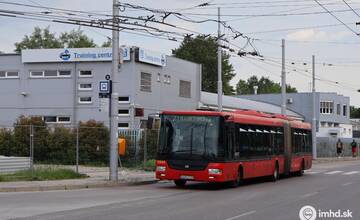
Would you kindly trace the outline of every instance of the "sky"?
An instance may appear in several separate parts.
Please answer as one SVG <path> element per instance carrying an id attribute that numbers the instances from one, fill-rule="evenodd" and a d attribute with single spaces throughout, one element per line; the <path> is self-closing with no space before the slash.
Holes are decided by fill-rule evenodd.
<path id="1" fill-rule="evenodd" d="M 153 8 L 176 11 L 194 20 L 217 19 L 217 7 L 221 7 L 221 20 L 231 27 L 249 37 L 252 43 L 263 58 L 247 56 L 242 58 L 232 52 L 230 61 L 234 67 L 236 75 L 231 81 L 231 85 L 235 86 L 239 79 L 246 79 L 253 75 L 268 77 L 277 82 L 281 82 L 281 39 L 285 39 L 286 76 L 288 84 L 296 88 L 301 92 L 309 92 L 311 88 L 312 55 L 315 55 L 316 88 L 318 92 L 334 92 L 350 97 L 351 104 L 360 107 L 360 93 L 356 91 L 360 88 L 360 38 L 356 33 L 360 32 L 360 27 L 354 24 L 360 20 L 360 0 L 345 0 L 355 10 L 353 11 L 341 0 L 322 0 L 318 1 L 327 9 L 331 11 L 339 20 L 335 18 L 313 0 L 236 0 L 172 0 L 142 1 L 128 0 L 123 2 Z M 111 36 L 111 30 L 107 30 L 41 21 L 28 20 L 17 18 L 0 16 L 0 51 L 7 52 L 13 52 L 15 42 L 20 42 L 25 35 L 30 35 L 36 26 L 43 28 L 49 26 L 51 32 L 58 34 L 62 32 L 80 28 L 87 35 L 100 45 Z M 8 2 L 50 7 L 85 11 L 93 13 L 111 14 L 112 6 L 112 0 L 59 0 L 55 1 L 43 0 L 13 0 Z M 171 55 L 171 50 L 176 48 L 182 43 L 168 40 L 120 32 L 120 45 L 138 46 Z M 217 35 L 217 23 L 212 21 L 201 23 L 189 22 L 170 16 L 165 21 L 184 29 L 176 29 L 160 25 L 153 25 L 163 30 L 182 32 L 186 32 L 185 29 L 198 33 Z M 230 44 L 225 42 L 223 44 L 237 50 L 246 46 L 244 50 L 252 52 L 253 48 L 246 44 L 246 40 L 240 37 L 233 40 L 229 29 L 221 28 L 224 38 L 229 40 Z M 42 8 L 29 8 L 20 6 L 3 4 L 7 1 L 0 1 L 0 9 L 33 12 L 48 11 Z M 119 13 L 123 15 L 132 16 L 151 15 L 151 13 L 127 8 Z M 193 7 L 204 3 L 211 3 L 206 7 Z M 348 27 L 341 23 L 345 23 Z"/>

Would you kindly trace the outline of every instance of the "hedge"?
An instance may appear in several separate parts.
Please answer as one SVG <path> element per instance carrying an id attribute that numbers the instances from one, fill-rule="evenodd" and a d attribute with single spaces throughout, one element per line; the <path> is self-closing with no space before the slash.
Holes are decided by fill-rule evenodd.
<path id="1" fill-rule="evenodd" d="M 0 129 L 0 155 L 11 156 L 30 156 L 30 124 L 33 128 L 34 140 L 34 161 L 38 163 L 63 164 L 75 164 L 76 156 L 76 144 L 77 128 L 69 128 L 62 126 L 50 126 L 43 121 L 41 117 L 28 117 L 20 116 L 17 120 L 13 128 L 6 128 Z M 79 160 L 80 164 L 99 164 L 104 165 L 108 164 L 109 134 L 109 130 L 105 127 L 103 123 L 92 120 L 79 123 Z"/>

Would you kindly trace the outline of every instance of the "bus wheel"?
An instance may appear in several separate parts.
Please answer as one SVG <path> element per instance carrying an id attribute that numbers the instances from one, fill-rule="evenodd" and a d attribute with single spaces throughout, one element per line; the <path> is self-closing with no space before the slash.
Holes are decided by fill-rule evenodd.
<path id="1" fill-rule="evenodd" d="M 276 164 L 274 170 L 274 171 L 271 177 L 271 181 L 275 182 L 276 181 L 279 179 L 279 171 L 278 164 Z"/>
<path id="2" fill-rule="evenodd" d="M 184 187 L 186 183 L 186 180 L 174 180 L 175 185 L 179 187 Z"/>

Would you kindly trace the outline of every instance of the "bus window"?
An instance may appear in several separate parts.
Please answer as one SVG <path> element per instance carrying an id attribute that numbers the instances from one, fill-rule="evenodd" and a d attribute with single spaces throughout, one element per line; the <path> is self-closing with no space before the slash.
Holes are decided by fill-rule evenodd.
<path id="1" fill-rule="evenodd" d="M 239 136 L 238 141 L 240 157 L 242 158 L 250 156 L 251 143 L 250 140 L 250 132 L 248 126 L 242 125 L 240 125 L 238 129 L 239 133 Z"/>
<path id="2" fill-rule="evenodd" d="M 281 127 L 280 127 L 276 129 L 276 135 L 275 135 L 277 147 L 279 150 L 279 154 L 283 154 L 284 152 L 284 129 Z"/>

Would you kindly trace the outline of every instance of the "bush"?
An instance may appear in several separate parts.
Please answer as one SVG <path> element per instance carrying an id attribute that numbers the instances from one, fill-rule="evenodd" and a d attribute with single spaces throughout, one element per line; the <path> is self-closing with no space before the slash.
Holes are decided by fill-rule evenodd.
<path id="1" fill-rule="evenodd" d="M 71 129 L 66 128 L 62 127 L 57 127 L 50 133 L 49 138 L 49 140 L 50 144 L 48 150 L 49 151 L 48 156 L 43 162 L 45 163 L 56 164 L 75 164 L 76 160 L 76 136 L 75 138 L 76 133 Z"/>
<path id="2" fill-rule="evenodd" d="M 80 122 L 79 127 L 80 125 L 79 134 L 80 146 L 79 150 L 80 158 L 80 163 L 88 164 L 91 163 L 108 164 L 109 146 L 109 130 L 105 127 L 103 123 L 100 123 L 92 120 L 85 122 Z"/>
<path id="3" fill-rule="evenodd" d="M 30 127 L 33 126 L 34 141 L 34 161 L 38 163 L 61 164 L 75 164 L 76 156 L 76 141 L 77 129 L 66 128 L 61 126 L 53 127 L 48 127 L 41 117 L 29 117 L 20 116 L 14 125 L 14 129 L 0 129 L 0 155 L 13 156 L 30 156 Z M 108 165 L 109 139 L 109 130 L 101 123 L 91 120 L 89 121 L 79 123 L 79 163 L 84 164 Z"/>
<path id="4" fill-rule="evenodd" d="M 48 157 L 47 153 L 49 132 L 47 128 L 46 124 L 41 117 L 30 117 L 20 116 L 14 125 L 14 144 L 12 150 L 12 156 L 30 156 L 30 126 L 33 125 L 34 141 L 34 146 L 36 146 L 34 149 L 34 161 L 38 161 Z"/>
<path id="5" fill-rule="evenodd" d="M 0 155 L 9 156 L 13 155 L 12 148 L 14 145 L 14 141 L 13 132 L 9 129 L 0 129 Z"/>
<path id="6" fill-rule="evenodd" d="M 152 160 L 147 160 L 144 165 L 144 170 L 155 171 L 156 167 L 155 162 L 157 161 L 154 159 L 150 159 Z"/>

